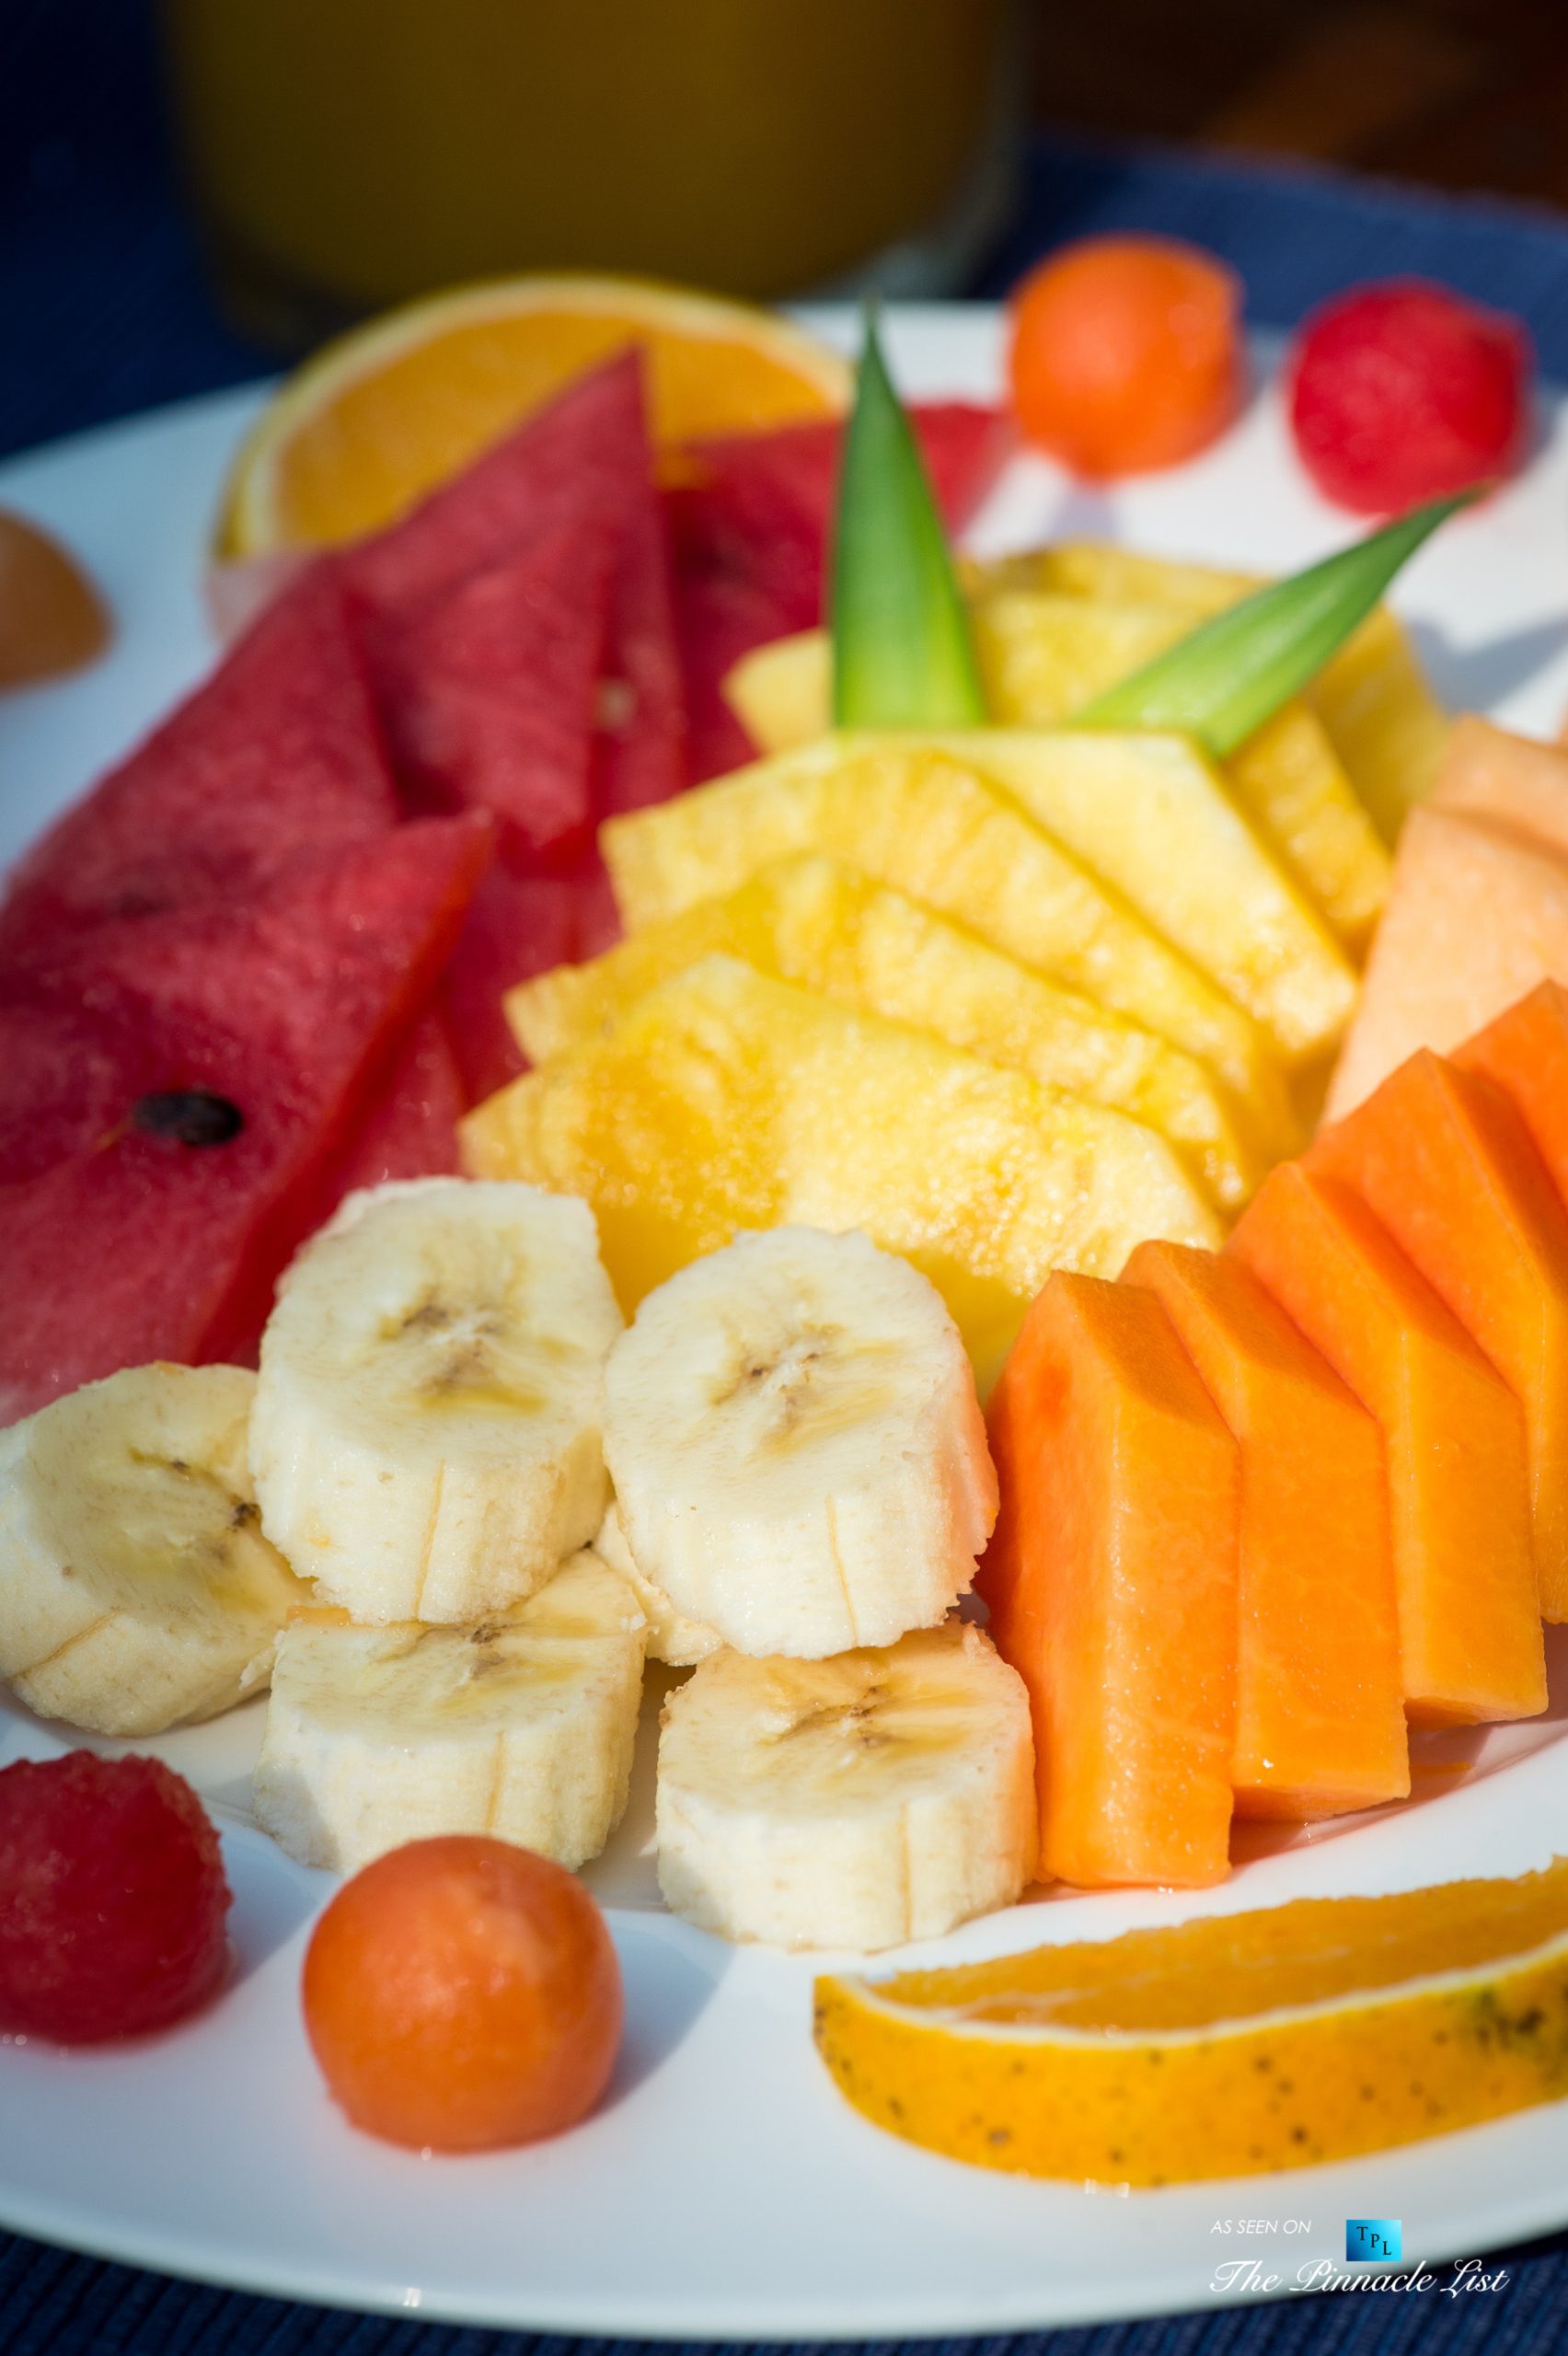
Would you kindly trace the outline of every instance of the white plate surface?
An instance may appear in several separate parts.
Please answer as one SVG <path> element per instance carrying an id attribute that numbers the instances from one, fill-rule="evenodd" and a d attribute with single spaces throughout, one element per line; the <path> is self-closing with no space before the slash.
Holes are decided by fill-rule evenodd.
<path id="1" fill-rule="evenodd" d="M 1255 2255 L 1286 2291 L 1317 2261 L 1342 2262 L 1347 2217 L 1401 2218 L 1407 2261 L 1483 2250 L 1568 2223 L 1568 2105 L 1341 2166 L 1121 2197 L 971 2171 L 885 2138 L 844 2107 L 810 2046 L 811 1960 L 726 1947 L 662 1912 L 649 1857 L 651 1716 L 628 1820 L 588 1879 L 609 1911 L 628 1981 L 628 2037 L 609 2101 L 582 2130 L 531 2151 L 465 2160 L 420 2159 L 355 2135 L 326 2099 L 304 2041 L 296 1994 L 303 1944 L 329 1880 L 289 1864 L 247 1818 L 259 1703 L 217 1724 L 147 1745 L 191 1777 L 219 1816 L 236 1900 L 237 1976 L 224 2001 L 191 2027 L 135 2047 L 76 2056 L 0 2039 L 0 2222 L 109 2256 L 275 2293 L 508 2326 L 615 2335 L 790 2339 L 996 2331 L 1233 2302 L 1248 2292 L 1215 2287 L 1224 2260 Z M 199 591 L 204 536 L 223 468 L 259 398 L 246 392 L 197 403 L 0 467 L 0 500 L 55 528 L 87 560 L 113 601 L 121 630 L 110 658 L 76 680 L 0 700 L 0 864 L 201 673 L 212 656 Z M 1527 1727 L 1421 1739 L 1412 1804 L 1292 1840 L 1256 1836 L 1227 1886 L 1212 1893 L 1047 1896 L 899 1958 L 952 1960 L 1310 1895 L 1364 1894 L 1538 1866 L 1568 1846 L 1568 1643 L 1555 1644 L 1552 1711 Z M 1568 436 L 1554 399 L 1529 470 L 1482 513 L 1454 523 L 1412 564 L 1397 596 L 1447 699 L 1546 733 L 1568 706 Z M 1090 495 L 1036 460 L 1016 464 L 970 537 L 987 551 L 1071 532 L 1237 566 L 1286 570 L 1343 542 L 1347 524 L 1315 498 L 1290 456 L 1276 400 L 1264 391 L 1216 452 L 1173 474 Z M 999 378 L 996 315 L 955 306 L 894 310 L 888 326 L 895 373 L 912 394 L 993 393 Z M 0 1695 L 0 1761 L 63 1750 L 68 1743 Z M 851 322 L 824 313 L 817 322 L 848 341 Z"/>

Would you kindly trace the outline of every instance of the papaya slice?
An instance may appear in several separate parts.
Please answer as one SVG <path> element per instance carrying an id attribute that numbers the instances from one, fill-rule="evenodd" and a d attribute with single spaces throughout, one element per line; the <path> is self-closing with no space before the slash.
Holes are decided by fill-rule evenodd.
<path id="1" fill-rule="evenodd" d="M 1462 1724 L 1532 1715 L 1545 1706 L 1546 1685 L 1530 1528 L 1530 1498 L 1523 1410 L 1495 1369 L 1352 1189 L 1292 1161 L 1273 1171 L 1232 1234 L 1226 1252 L 1247 1265 L 1379 1424 L 1384 1441 L 1403 1691 L 1409 1717 L 1418 1724 Z"/>
<path id="2" fill-rule="evenodd" d="M 1241 1260 L 1155 1241 L 1138 1247 L 1123 1277 L 1157 1294 L 1241 1453 L 1236 1715 L 1231 1774 L 1238 1816 L 1301 1819 L 1351 1811 L 1408 1796 L 1410 1784 L 1386 1477 L 1379 1427 Z"/>
<path id="3" fill-rule="evenodd" d="M 1238 1449 L 1152 1291 L 1056 1272 L 1032 1303 L 991 1401 L 988 1427 L 1001 1489 L 1001 1512 L 978 1577 L 998 1649 L 1022 1677 L 1031 1697 L 1041 1798 L 1041 1874 L 1086 1887 L 1129 1883 L 1209 1886 L 1228 1872 L 1241 1481 Z"/>
<path id="4" fill-rule="evenodd" d="M 1410 1058 L 1349 1118 L 1321 1132 L 1307 1155 L 1310 1167 L 1342 1179 L 1360 1194 L 1515 1392 L 1524 1408 L 1531 1486 L 1532 1527 L 1541 1611 L 1548 1621 L 1568 1620 L 1568 1215 L 1519 1115 L 1501 1089 L 1425 1050 Z"/>
<path id="5" fill-rule="evenodd" d="M 1456 1050 L 1454 1060 L 1462 1069 L 1479 1072 L 1503 1091 L 1522 1118 L 1562 1199 L 1568 1204 L 1568 990 L 1551 981 L 1542 984 Z"/>

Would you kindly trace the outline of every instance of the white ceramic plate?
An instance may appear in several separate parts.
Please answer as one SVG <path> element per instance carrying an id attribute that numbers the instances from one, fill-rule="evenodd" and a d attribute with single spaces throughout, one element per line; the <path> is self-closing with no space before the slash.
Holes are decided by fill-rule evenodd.
<path id="1" fill-rule="evenodd" d="M 75 2055 L 0 2041 L 0 2221 L 122 2259 L 271 2292 L 507 2326 L 593 2334 L 782 2339 L 999 2331 L 1194 2306 L 1251 2295 L 1214 2286 L 1224 2260 L 1255 2256 L 1286 2291 L 1318 2261 L 1343 2262 L 1347 2217 L 1400 2218 L 1407 2261 L 1483 2250 L 1568 2222 L 1568 2107 L 1561 2106 L 1347 2165 L 1121 2197 L 971 2171 L 885 2138 L 843 2106 L 810 2045 L 811 1960 L 722 1946 L 661 1911 L 648 1853 L 650 1721 L 628 1822 L 588 1879 L 609 1911 L 628 1987 L 628 2037 L 610 2099 L 585 2127 L 558 2142 L 502 2156 L 430 2161 L 376 2145 L 348 2129 L 323 2094 L 300 2027 L 296 1993 L 302 1947 L 329 1878 L 291 1865 L 246 1816 L 259 1706 L 148 1746 L 191 1777 L 220 1818 L 235 1890 L 238 1972 L 225 2000 L 191 2027 L 129 2049 Z M 194 404 L 0 468 L 0 501 L 33 514 L 83 554 L 111 597 L 121 627 L 113 654 L 77 680 L 0 701 L 0 860 L 5 860 L 212 659 L 198 595 L 203 540 L 221 472 L 257 400 L 243 393 Z M 1290 1841 L 1257 1837 L 1226 1888 L 1204 1895 L 1045 1896 L 900 1960 L 957 1959 L 1305 1896 L 1381 1892 L 1458 1877 L 1526 1870 L 1568 1850 L 1568 1646 L 1562 1646 L 1551 1714 L 1524 1728 L 1422 1739 L 1412 1805 Z M 1568 448 L 1555 402 L 1531 469 L 1482 513 L 1452 524 L 1411 568 L 1398 596 L 1448 699 L 1548 732 L 1568 703 Z M 1017 464 L 971 537 L 990 549 L 1072 531 L 1239 566 L 1286 569 L 1343 541 L 1348 526 L 1314 498 L 1290 455 L 1275 400 L 1264 392 L 1217 451 L 1177 473 L 1091 497 L 1036 461 Z M 1000 341 L 995 314 L 952 307 L 894 312 L 889 342 L 902 385 L 919 394 L 994 392 Z M 0 1696 L 0 1759 L 49 1756 L 68 1744 Z"/>

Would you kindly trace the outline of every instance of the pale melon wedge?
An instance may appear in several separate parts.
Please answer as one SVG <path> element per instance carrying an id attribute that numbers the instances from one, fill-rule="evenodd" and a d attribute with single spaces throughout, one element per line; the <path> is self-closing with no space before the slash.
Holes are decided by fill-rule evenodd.
<path id="1" fill-rule="evenodd" d="M 1147 732 L 999 728 L 928 740 L 1007 788 L 1032 818 L 1096 873 L 1117 887 L 1147 921 L 1262 1024 L 1281 1057 L 1294 1065 L 1320 1053 L 1339 1039 L 1355 999 L 1355 974 L 1318 916 L 1241 816 L 1216 770 L 1187 737 Z"/>
<path id="2" fill-rule="evenodd" d="M 1462 715 L 1452 723 L 1444 760 L 1432 798 L 1434 804 L 1521 831 L 1563 856 L 1568 856 L 1568 750 L 1504 731 L 1478 715 Z"/>
<path id="3" fill-rule="evenodd" d="M 1204 1060 L 1255 1111 L 1271 1140 L 1290 1135 L 1280 1077 L 1262 1031 L 1232 1000 L 1155 933 L 1130 907 L 1026 816 L 1015 799 L 960 761 L 896 737 L 830 739 L 712 782 L 670 802 L 606 822 L 599 837 L 623 919 L 630 931 L 735 888 L 760 868 L 801 850 L 824 850 L 965 925 L 991 945 L 1133 1019 Z"/>
<path id="4" fill-rule="evenodd" d="M 1397 855 L 1389 900 L 1368 964 L 1359 1005 L 1329 1090 L 1324 1118 L 1335 1121 L 1352 1109 L 1421 1046 L 1447 1053 L 1544 980 L 1568 981 L 1568 863 L 1540 845 L 1465 812 L 1430 805 L 1411 814 Z"/>
<path id="5" fill-rule="evenodd" d="M 1051 1087 L 1066 1090 L 1146 1122 L 1181 1149 L 1219 1205 L 1234 1212 L 1249 1198 L 1269 1165 L 1246 1121 L 1205 1067 L 1153 1034 L 1031 971 L 903 895 L 830 858 L 808 854 L 771 865 L 729 895 L 705 901 L 640 931 L 589 964 L 556 967 L 515 987 L 506 998 L 507 1019 L 535 1065 L 590 1039 L 642 993 L 716 951 L 739 957 L 756 970 L 817 991 L 847 1006 L 907 1024 Z"/>
<path id="6" fill-rule="evenodd" d="M 626 1310 L 689 1259 L 724 1244 L 737 1230 L 792 1222 L 867 1232 L 879 1246 L 904 1253 L 937 1283 L 963 1334 L 983 1387 L 995 1378 L 1029 1302 L 1055 1265 L 1114 1276 L 1137 1242 L 1150 1235 L 1212 1245 L 1220 1239 L 1217 1218 L 1163 1138 L 1125 1116 L 1034 1083 L 899 1026 L 862 1015 L 716 956 L 650 991 L 597 1037 L 509 1086 L 468 1115 L 461 1129 L 465 1163 L 474 1176 L 516 1178 L 586 1197 L 595 1211 L 605 1265 Z"/>

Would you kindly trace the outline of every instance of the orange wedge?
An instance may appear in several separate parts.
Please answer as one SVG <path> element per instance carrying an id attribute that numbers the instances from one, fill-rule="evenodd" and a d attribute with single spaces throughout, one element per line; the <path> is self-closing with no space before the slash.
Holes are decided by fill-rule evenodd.
<path id="1" fill-rule="evenodd" d="M 1568 2095 L 1568 1859 L 1544 1871 L 1509 1880 L 1458 1882 L 1387 1898 L 1300 1900 L 1271 1910 L 1134 1933 L 1110 1942 L 1048 1946 L 967 1967 L 905 1973 L 882 1982 L 838 1974 L 816 1981 L 815 2042 L 842 2093 L 870 2121 L 934 2152 L 998 2170 L 1134 2188 L 1290 2169 L 1424 2139 Z"/>
<path id="2" fill-rule="evenodd" d="M 649 353 L 653 434 L 661 444 L 779 426 L 843 411 L 851 376 L 843 358 L 776 315 L 650 281 L 544 275 L 488 283 L 419 300 L 331 341 L 283 384 L 242 449 L 225 492 L 216 554 L 226 560 L 346 540 L 383 526 L 595 364 L 634 341 Z"/>

